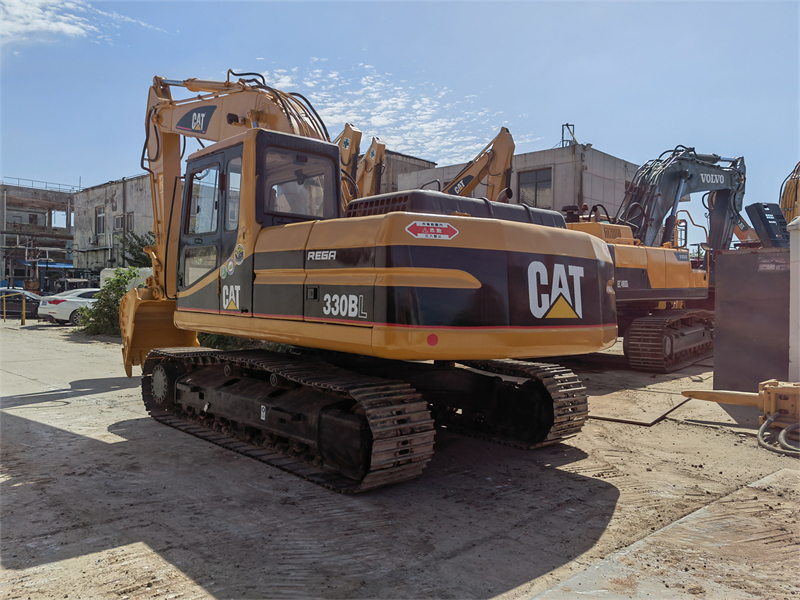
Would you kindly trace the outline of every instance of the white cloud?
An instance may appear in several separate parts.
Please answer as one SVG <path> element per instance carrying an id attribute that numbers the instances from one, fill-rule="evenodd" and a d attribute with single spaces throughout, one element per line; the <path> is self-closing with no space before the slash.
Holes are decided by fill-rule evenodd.
<path id="1" fill-rule="evenodd" d="M 0 5 L 0 15 L 2 22 L 0 41 L 4 44 L 26 41 L 39 41 L 48 40 L 62 36 L 91 38 L 95 43 L 113 44 L 107 32 L 109 28 L 120 28 L 122 23 L 164 32 L 164 30 L 144 22 L 113 12 L 105 12 L 94 8 L 89 4 L 80 1 L 48 0 L 4 0 Z"/>
<path id="2" fill-rule="evenodd" d="M 64 3 L 54 0 L 5 0 L 0 7 L 2 11 L 2 41 L 5 43 L 16 40 L 25 40 L 38 34 L 64 35 L 72 37 L 85 37 L 99 30 L 86 19 L 64 11 Z"/>
<path id="3" fill-rule="evenodd" d="M 363 63 L 347 68 L 340 64 L 330 69 L 321 68 L 327 59 L 314 57 L 306 66 L 279 68 L 262 72 L 268 84 L 287 92 L 302 90 L 325 122 L 332 140 L 349 121 L 362 131 L 362 150 L 368 148 L 372 137 L 380 137 L 390 150 L 434 161 L 442 165 L 462 163 L 471 159 L 495 137 L 502 126 L 508 126 L 508 120 L 503 113 L 483 107 L 480 95 L 473 94 L 458 98 L 452 89 L 435 83 L 395 79 L 393 75 L 379 71 L 374 67 Z M 541 136 L 528 135 L 515 138 L 518 147 L 541 140 Z"/>

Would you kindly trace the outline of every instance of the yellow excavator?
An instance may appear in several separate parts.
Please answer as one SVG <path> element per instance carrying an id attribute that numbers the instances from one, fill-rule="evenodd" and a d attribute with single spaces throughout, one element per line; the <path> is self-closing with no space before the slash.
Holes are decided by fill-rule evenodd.
<path id="1" fill-rule="evenodd" d="M 579 432 L 588 415 L 586 390 L 568 368 L 518 358 L 588 353 L 610 347 L 617 336 L 612 260 L 606 244 L 596 237 L 567 229 L 560 213 L 418 190 L 350 200 L 344 217 L 340 146 L 331 142 L 320 118 L 305 98 L 269 87 L 259 75 L 230 73 L 225 82 L 155 78 L 149 93 L 142 164 L 151 176 L 156 244 L 148 249 L 154 268 L 146 288 L 130 290 L 120 305 L 124 365 L 130 377 L 134 365 L 142 366 L 142 394 L 148 414 L 161 422 L 342 492 L 359 492 L 417 477 L 433 455 L 434 426 L 525 449 L 557 443 Z M 199 347 L 195 331 L 230 335 L 291 345 L 287 353 L 256 350 L 229 352 Z M 187 136 L 215 142 L 189 156 L 181 174 L 181 138 Z M 197 94 L 184 100 L 172 97 L 173 88 Z"/>

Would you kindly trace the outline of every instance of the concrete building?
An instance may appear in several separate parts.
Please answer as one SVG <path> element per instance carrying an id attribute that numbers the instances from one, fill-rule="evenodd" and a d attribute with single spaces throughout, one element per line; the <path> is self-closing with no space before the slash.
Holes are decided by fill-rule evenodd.
<path id="1" fill-rule="evenodd" d="M 132 232 L 138 235 L 142 235 L 152 230 L 153 217 L 149 175 L 145 174 L 110 182 L 74 192 L 75 220 L 74 244 L 75 267 L 88 271 L 98 278 L 102 268 L 126 266 L 121 250 L 121 241 L 127 233 Z"/>
<path id="2" fill-rule="evenodd" d="M 62 277 L 74 275 L 72 258 L 73 232 L 73 193 L 78 187 L 26 179 L 4 178 L 0 188 L 0 198 L 2 202 L 0 209 L 0 281 L 19 288 L 25 285 L 29 290 L 46 289 L 48 282 Z"/>
<path id="3" fill-rule="evenodd" d="M 512 162 L 511 188 L 513 195 L 511 202 L 560 211 L 564 206 L 586 204 L 590 207 L 601 203 L 613 217 L 624 197 L 625 190 L 639 166 L 594 149 L 591 144 L 579 144 L 574 142 L 557 148 L 515 155 Z M 438 179 L 443 184 L 453 179 L 467 163 L 399 174 L 399 189 L 417 189 L 427 182 Z M 472 197 L 482 197 L 486 192 L 486 185 L 479 185 L 473 193 Z M 429 184 L 426 189 L 437 189 L 436 184 Z"/>
<path id="4" fill-rule="evenodd" d="M 385 169 L 381 178 L 380 193 L 387 193 L 407 188 L 401 188 L 399 181 L 401 177 L 408 174 L 425 170 L 430 170 L 436 168 L 436 163 L 396 152 L 386 149 L 384 157 Z"/>

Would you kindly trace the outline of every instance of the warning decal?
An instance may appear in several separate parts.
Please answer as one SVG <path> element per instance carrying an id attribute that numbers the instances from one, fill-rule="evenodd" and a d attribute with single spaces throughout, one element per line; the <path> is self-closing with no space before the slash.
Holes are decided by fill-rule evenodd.
<path id="1" fill-rule="evenodd" d="M 414 221 L 406 227 L 406 231 L 414 237 L 420 239 L 439 239 L 448 240 L 452 239 L 458 234 L 458 230 L 449 223 L 420 221 Z"/>

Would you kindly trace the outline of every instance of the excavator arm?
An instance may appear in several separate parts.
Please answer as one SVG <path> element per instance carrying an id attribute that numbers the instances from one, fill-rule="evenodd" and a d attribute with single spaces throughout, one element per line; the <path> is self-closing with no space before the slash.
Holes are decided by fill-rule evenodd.
<path id="1" fill-rule="evenodd" d="M 362 133 L 356 126 L 350 123 L 346 123 L 342 133 L 333 141 L 339 146 L 343 188 L 342 207 L 343 212 L 350 200 L 359 197 L 359 193 L 356 181 L 359 163 L 360 145 Z"/>
<path id="2" fill-rule="evenodd" d="M 356 179 L 358 191 L 358 198 L 376 195 L 380 193 L 381 178 L 384 168 L 385 144 L 379 137 L 373 137 L 370 147 L 358 163 Z"/>
<path id="3" fill-rule="evenodd" d="M 451 181 L 445 185 L 442 191 L 451 195 L 468 196 L 485 177 L 487 190 L 486 198 L 493 201 L 507 201 L 508 198 L 501 198 L 502 193 L 509 189 L 512 162 L 515 146 L 512 136 L 507 128 L 502 127 L 498 135 L 466 165 L 462 171 Z"/>
<path id="4" fill-rule="evenodd" d="M 737 226 L 740 222 L 745 188 L 745 166 L 743 157 L 725 158 L 713 154 L 709 155 L 697 154 L 693 148 L 678 146 L 674 151 L 664 153 L 657 159 L 648 161 L 637 171 L 614 220 L 617 224 L 631 225 L 634 237 L 647 246 L 658 246 L 673 241 L 677 211 L 681 199 L 691 193 L 709 191 L 708 205 L 710 216 L 709 246 L 714 250 L 727 249 Z M 723 167 L 720 162 L 729 163 Z"/>

